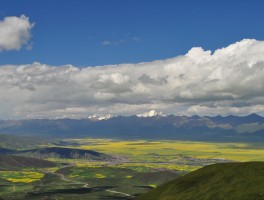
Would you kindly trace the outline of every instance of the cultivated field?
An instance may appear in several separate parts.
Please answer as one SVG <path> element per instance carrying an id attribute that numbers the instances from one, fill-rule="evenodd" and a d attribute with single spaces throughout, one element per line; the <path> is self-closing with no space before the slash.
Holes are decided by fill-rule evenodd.
<path id="1" fill-rule="evenodd" d="M 23 159 L 17 150 L 17 157 L 10 157 L 10 162 L 15 160 L 17 167 L 11 165 L 8 167 L 7 163 L 0 163 L 0 199 L 43 199 L 47 197 L 53 199 L 130 199 L 175 178 L 194 170 L 213 163 L 255 161 L 264 161 L 264 145 L 260 143 L 221 143 L 165 140 L 161 141 L 141 140 L 127 141 L 104 139 L 95 139 L 87 138 L 85 139 L 67 139 L 55 141 L 51 143 L 41 144 L 34 148 L 45 149 L 45 153 L 41 154 L 43 151 L 38 151 L 22 153 L 28 159 Z M 32 157 L 48 160 L 56 164 L 54 167 L 47 167 L 42 160 L 43 168 L 28 166 L 26 165 L 31 163 L 30 157 Z M 85 155 L 81 157 L 77 155 L 85 150 L 92 150 L 91 153 L 95 154 L 99 152 L 98 160 L 94 160 L 93 157 Z M 71 156 L 73 157 L 63 157 L 56 153 L 51 152 L 55 150 L 63 155 Z M 19 149 L 30 149 L 27 144 L 25 147 L 19 145 Z M 73 151 L 73 153 L 66 154 L 65 148 L 69 152 Z"/>
<path id="2" fill-rule="evenodd" d="M 69 142 L 72 147 L 99 151 L 113 155 L 119 156 L 124 159 L 120 161 L 119 166 L 130 167 L 138 167 L 138 166 L 154 168 L 165 168 L 173 170 L 186 171 L 191 171 L 206 165 L 214 163 L 234 161 L 242 162 L 249 161 L 264 161 L 264 145 L 261 143 L 219 143 L 205 142 L 183 141 L 168 140 L 162 141 L 148 141 L 144 140 L 132 141 L 126 141 L 103 139 L 91 139 L 75 139 L 65 140 L 65 143 Z"/>

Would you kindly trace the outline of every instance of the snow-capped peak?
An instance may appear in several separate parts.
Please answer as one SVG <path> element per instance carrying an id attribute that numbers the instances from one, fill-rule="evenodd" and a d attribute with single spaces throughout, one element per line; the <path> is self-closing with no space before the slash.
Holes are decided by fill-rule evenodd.
<path id="1" fill-rule="evenodd" d="M 162 116 L 162 117 L 166 116 L 164 113 L 156 111 L 157 110 L 150 110 L 149 112 L 145 112 L 140 114 L 135 115 L 138 117 L 149 117 Z"/>
<path id="2" fill-rule="evenodd" d="M 108 114 L 108 115 L 101 116 L 103 115 L 99 116 L 97 115 L 89 116 L 88 118 L 95 121 L 100 120 L 100 121 L 103 120 L 107 120 L 113 117 L 112 116 L 112 115 Z"/>

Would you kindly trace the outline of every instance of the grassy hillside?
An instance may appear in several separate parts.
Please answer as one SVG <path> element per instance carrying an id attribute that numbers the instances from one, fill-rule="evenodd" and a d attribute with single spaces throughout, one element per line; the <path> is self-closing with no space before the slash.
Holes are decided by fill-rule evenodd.
<path id="1" fill-rule="evenodd" d="M 264 162 L 248 162 L 246 163 L 232 163 L 216 164 L 204 167 L 167 183 L 147 193 L 136 198 L 138 200 L 211 200 L 222 200 L 226 199 L 239 200 L 260 200 L 264 199 Z"/>
<path id="2" fill-rule="evenodd" d="M 0 155 L 0 169 L 7 169 L 20 168 L 39 167 L 37 168 L 46 167 L 52 167 L 56 166 L 56 164 L 52 162 L 45 160 L 34 158 L 24 157 L 22 156 Z"/>
<path id="3" fill-rule="evenodd" d="M 30 149 L 39 145 L 47 144 L 50 142 L 46 139 L 37 137 L 21 136 L 4 134 L 0 134 L 0 147 L 4 148 L 13 149 Z"/>
<path id="4" fill-rule="evenodd" d="M 43 148 L 35 149 L 20 151 L 20 153 L 31 156 L 34 156 L 40 158 L 50 158 L 54 157 L 59 158 L 63 158 L 67 159 L 67 158 L 71 159 L 76 158 L 82 159 L 101 160 L 112 160 L 113 158 L 112 156 L 102 153 L 100 153 L 96 151 L 79 149 L 72 148 L 52 147 L 46 147 L 48 148 Z"/>

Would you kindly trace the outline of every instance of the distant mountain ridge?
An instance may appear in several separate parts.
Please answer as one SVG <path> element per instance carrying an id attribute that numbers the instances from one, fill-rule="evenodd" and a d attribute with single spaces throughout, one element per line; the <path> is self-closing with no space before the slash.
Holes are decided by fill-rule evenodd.
<path id="1" fill-rule="evenodd" d="M 231 115 L 227 116 L 216 116 L 212 117 L 206 116 L 184 116 L 166 115 L 160 112 L 154 111 L 150 111 L 139 116 L 135 115 L 129 116 L 119 116 L 106 118 L 103 120 L 95 120 L 90 118 L 82 119 L 39 119 L 17 120 L 0 120 L 0 133 L 22 135 L 27 135 L 44 136 L 54 138 L 73 137 L 101 137 L 110 138 L 133 139 L 181 139 L 211 141 L 264 141 L 264 117 L 254 114 L 246 116 L 235 116 Z"/>

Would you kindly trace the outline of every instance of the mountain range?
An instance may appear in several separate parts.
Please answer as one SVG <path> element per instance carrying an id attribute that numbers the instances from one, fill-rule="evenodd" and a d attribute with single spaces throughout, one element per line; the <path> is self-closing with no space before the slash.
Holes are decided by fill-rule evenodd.
<path id="1" fill-rule="evenodd" d="M 235 116 L 231 115 L 227 116 L 191 116 L 184 116 L 166 115 L 160 112 L 155 111 L 129 116 L 118 116 L 112 117 L 108 115 L 105 117 L 101 116 L 96 119 L 96 116 L 83 119 L 71 119 L 67 118 L 57 119 L 36 119 L 14 120 L 0 120 L 0 133 L 5 134 L 27 135 L 42 136 L 58 138 L 71 137 L 69 138 L 82 137 L 100 137 L 109 138 L 132 139 L 181 139 L 209 141 L 264 141 L 264 117 L 254 114 L 246 116 Z"/>

